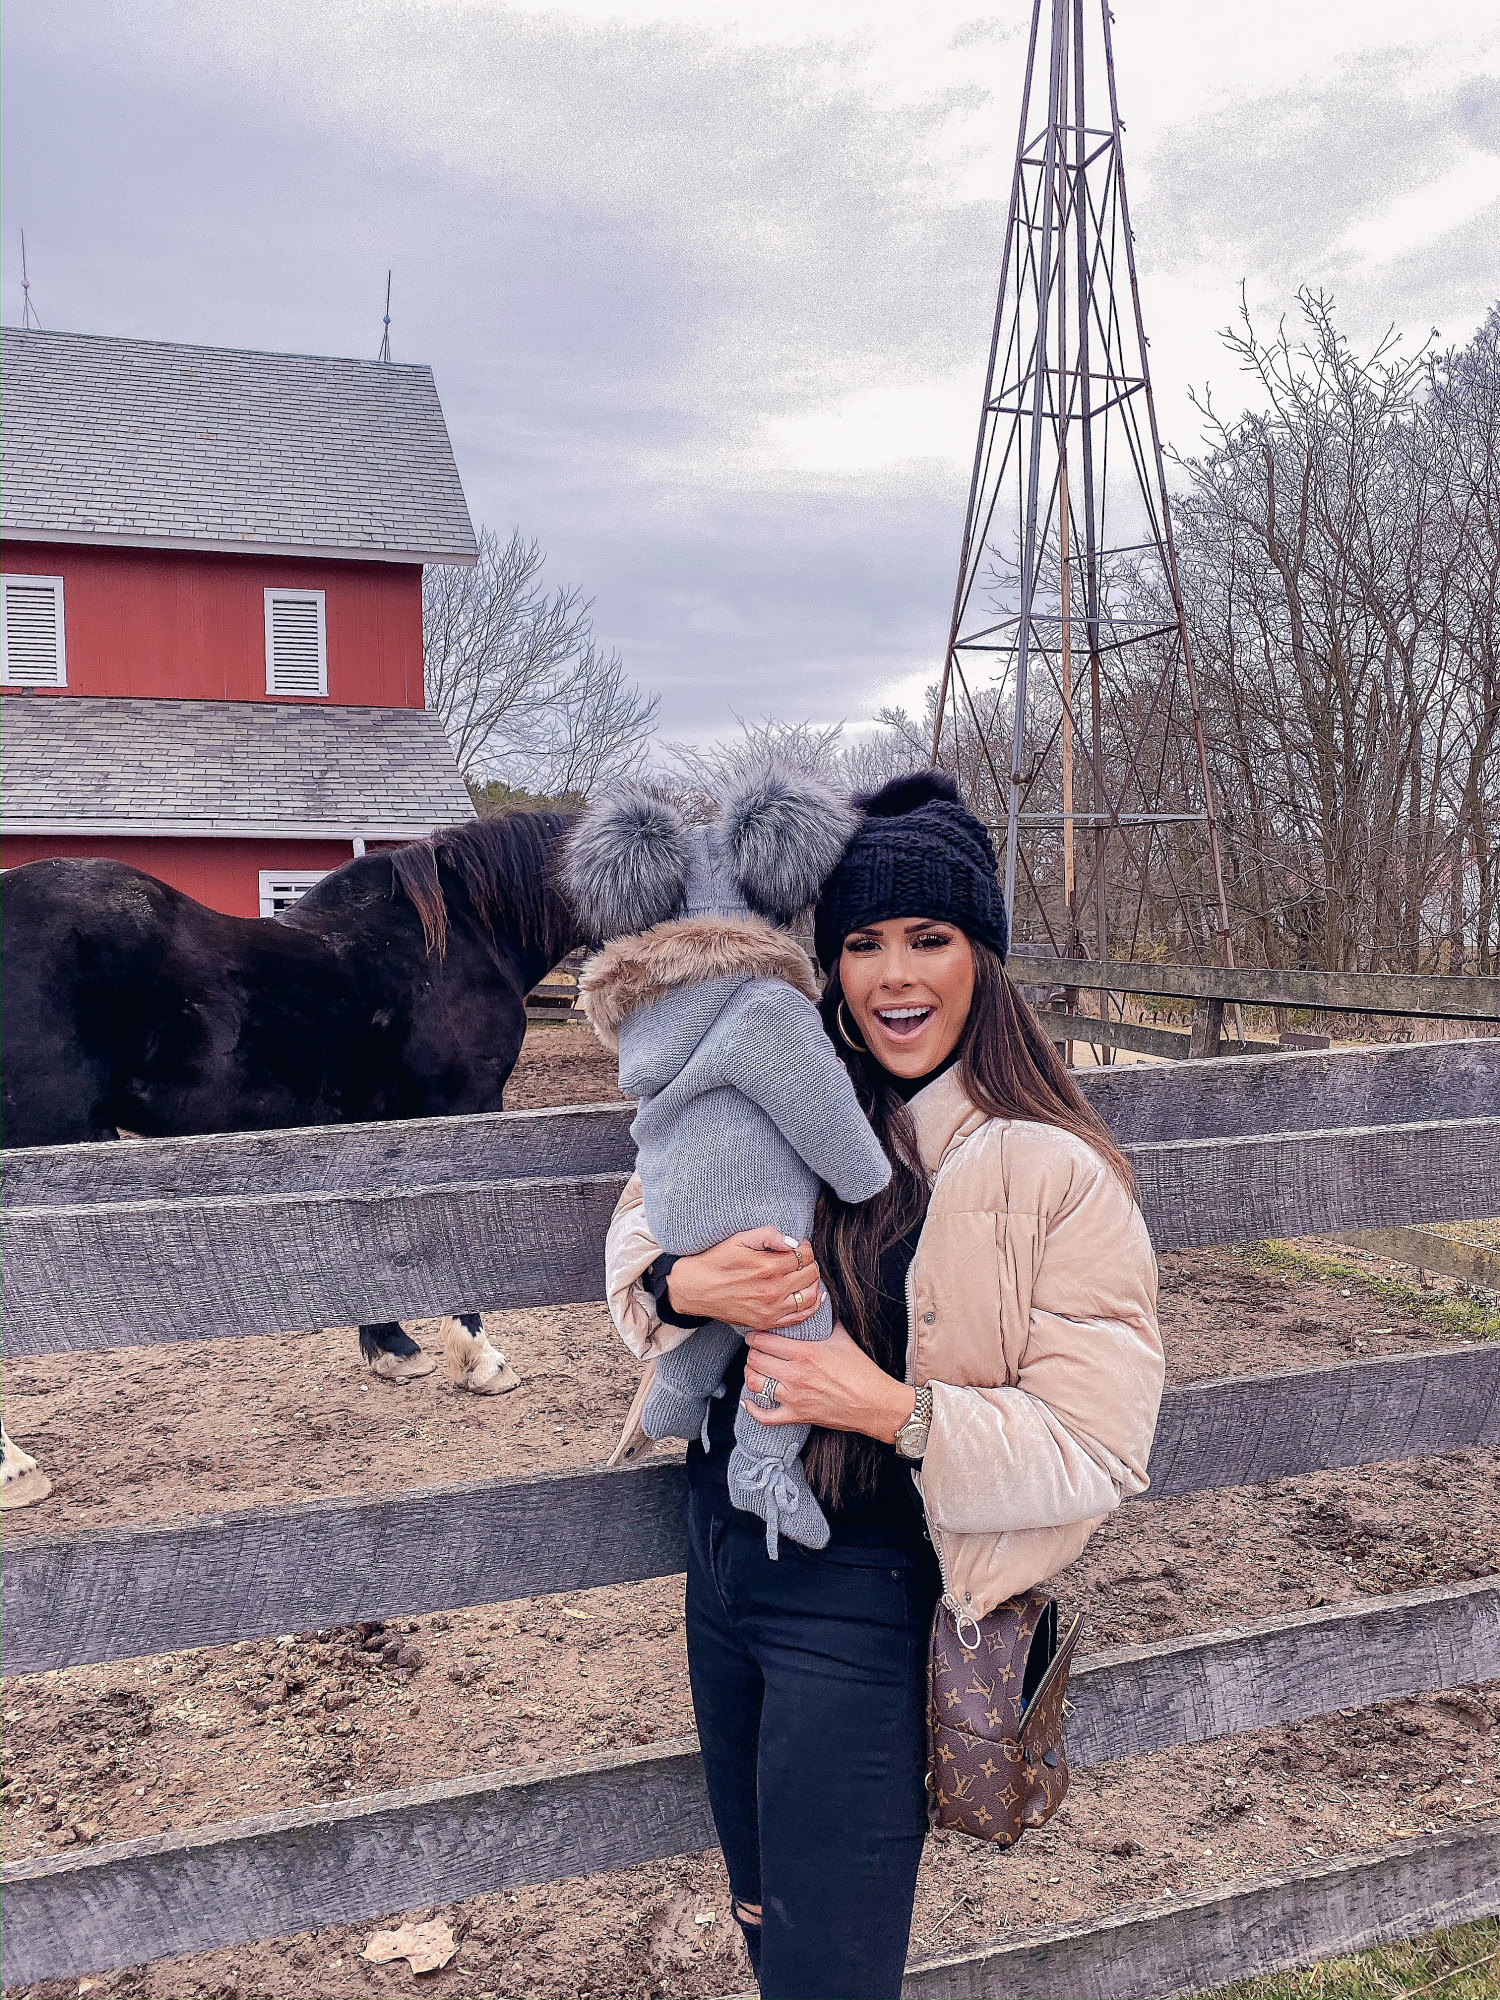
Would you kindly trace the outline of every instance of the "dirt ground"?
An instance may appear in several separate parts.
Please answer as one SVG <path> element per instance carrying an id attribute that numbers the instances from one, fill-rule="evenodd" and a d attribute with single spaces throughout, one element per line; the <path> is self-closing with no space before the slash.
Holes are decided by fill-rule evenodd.
<path id="1" fill-rule="evenodd" d="M 609 1054 L 586 1027 L 571 1025 L 529 1027 L 519 1060 L 505 1089 L 506 1110 L 530 1109 L 566 1103 L 626 1101 L 618 1089 L 617 1059 Z"/>
<path id="2" fill-rule="evenodd" d="M 306 1803 L 683 1736 L 692 1729 L 682 1650 L 681 1579 L 458 1611 L 452 1614 L 5 1681 L 4 1857 L 10 1860 Z M 349 1330 L 19 1362 L 6 1370 L 6 1424 L 55 1480 L 46 1505 L 5 1517 L 5 1541 L 103 1523 L 162 1519 L 303 1497 L 597 1463 L 610 1448 L 635 1376 L 599 1306 L 486 1316 L 523 1386 L 493 1401 L 453 1393 L 440 1373 L 398 1389 L 365 1377 Z M 1274 1869 L 1500 1810 L 1500 1683 L 1450 1696 L 1397 1702 L 1082 1771 L 1058 1820 L 1007 1856 L 954 1836 L 931 1842 L 923 1869 L 912 1948 L 919 1955 Z M 1479 1451 L 1122 1508 L 1063 1579 L 1060 1597 L 1085 1612 L 1091 1652 L 1324 1602 L 1486 1575 L 1500 1569 L 1500 1452 Z M 544 1999 L 734 1995 L 750 1984 L 717 1854 L 709 1854 L 422 1910 L 453 1924 L 461 1948 L 447 1969 L 420 1977 L 359 1958 L 374 1921 L 100 1976 L 96 1993 L 336 1996 L 409 1992 Z M 1448 1286 L 1393 1297 L 1368 1258 L 1369 1279 L 1311 1277 L 1253 1251 L 1214 1250 L 1162 1258 L 1162 1321 L 1172 1382 L 1454 1345 Z M 614 1071 L 583 1030 L 534 1029 L 509 1099 L 517 1106 L 614 1097 Z M 26 1989 L 39 1997 L 82 1991 L 72 1980 Z"/>

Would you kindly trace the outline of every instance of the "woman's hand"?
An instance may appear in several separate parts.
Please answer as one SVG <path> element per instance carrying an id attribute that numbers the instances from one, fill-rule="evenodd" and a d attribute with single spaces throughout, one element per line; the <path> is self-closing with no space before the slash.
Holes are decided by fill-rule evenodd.
<path id="1" fill-rule="evenodd" d="M 671 1269 L 667 1297 L 674 1311 L 685 1316 L 711 1318 L 736 1326 L 773 1328 L 795 1326 L 815 1314 L 822 1298 L 821 1283 L 808 1241 L 797 1245 L 780 1232 L 769 1228 L 741 1232 L 702 1254 L 681 1257 Z"/>
<path id="2" fill-rule="evenodd" d="M 765 1331 L 749 1335 L 745 1383 L 753 1395 L 763 1392 L 768 1381 L 774 1382 L 775 1409 L 763 1409 L 747 1399 L 742 1406 L 762 1424 L 806 1423 L 833 1430 L 858 1432 L 891 1443 L 898 1429 L 911 1417 L 915 1404 L 915 1389 L 885 1373 L 837 1322 L 825 1341 L 798 1341 Z"/>

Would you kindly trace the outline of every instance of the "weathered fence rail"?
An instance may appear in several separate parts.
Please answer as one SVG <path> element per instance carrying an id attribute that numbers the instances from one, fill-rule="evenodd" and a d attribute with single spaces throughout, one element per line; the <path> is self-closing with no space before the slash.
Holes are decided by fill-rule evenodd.
<path id="1" fill-rule="evenodd" d="M 1011 970 L 1030 990 L 1062 988 L 1076 998 L 1081 991 L 1098 991 L 1101 996 L 1098 1015 L 1039 1005 L 1038 1018 L 1055 1043 L 1077 1042 L 1133 1051 L 1172 1061 L 1217 1056 L 1232 1048 L 1244 1053 L 1269 1052 L 1277 1044 L 1224 1038 L 1224 1006 L 1250 1004 L 1346 1012 L 1492 1022 L 1500 1020 L 1500 978 L 1378 974 L 1342 974 L 1060 959 L 1019 950 L 1012 957 Z M 1113 1017 L 1102 996 L 1121 993 L 1192 1003 L 1192 1030 L 1186 1034 Z"/>
<path id="2" fill-rule="evenodd" d="M 1026 984 L 1075 987 L 1181 999 L 1461 1020 L 1500 1020 L 1500 977 L 1269 970 L 1065 959 L 1018 951 L 1012 954 L 1009 970 Z"/>
<path id="3" fill-rule="evenodd" d="M 286 1810 L 178 1835 L 158 1835 L 8 1867 L 3 1871 L 6 1979 L 15 1985 L 371 1917 L 389 1911 L 694 1852 L 715 1844 L 696 1740 L 690 1737 L 629 1750 L 420 1785 L 347 1802 Z M 1303 1614 L 1281 1615 L 1209 1634 L 1102 1652 L 1078 1665 L 1071 1684 L 1070 1761 L 1076 1768 L 1315 1714 L 1500 1676 L 1500 1580 L 1488 1579 Z"/>
<path id="4" fill-rule="evenodd" d="M 631 1160 L 627 1109 L 605 1106 L 559 1114 L 524 1113 L 282 1133 L 37 1150 L 13 1156 L 5 1168 L 0 1281 L 7 1355 L 243 1334 L 480 1308 L 578 1302 L 597 1296 L 602 1236 Z M 1126 1144 L 1158 1248 L 1483 1217 L 1500 1206 L 1500 1041 L 1481 1040 L 1398 1049 L 1240 1058 L 1184 1071 L 1130 1070 L 1090 1079 L 1090 1097 Z"/>
<path id="5" fill-rule="evenodd" d="M 1425 1228 L 1390 1228 L 1380 1230 L 1347 1232 L 1347 1240 L 1366 1251 L 1424 1271 L 1434 1271 L 1462 1279 L 1471 1284 L 1500 1292 L 1500 1251 L 1452 1239 Z"/>
<path id="6" fill-rule="evenodd" d="M 598 1296 L 603 1223 L 631 1158 L 627 1109 L 590 1107 L 561 1112 L 34 1151 L 4 1162 L 5 1351 L 16 1354 Z M 7 1671 L 32 1670 L 667 1574 L 682 1567 L 681 1466 L 656 1462 L 617 1473 L 581 1472 L 245 1510 L 156 1526 L 8 1537 L 3 1580 Z M 6 1983 L 72 1975 L 701 1848 L 713 1840 L 692 1740 L 626 1753 L 506 1771 L 11 1865 L 2 1873 Z M 1500 1042 L 1476 1041 L 1100 1073 L 1085 1086 L 1128 1146 L 1159 1246 L 1465 1219 L 1500 1211 Z M 1077 1669 L 1072 1749 L 1079 1766 L 1348 1706 L 1500 1676 L 1500 1580 L 1486 1578 L 1094 1655 Z M 1439 1921 L 1500 1910 L 1496 1829 L 1481 1826 L 1199 1897 L 911 1968 L 909 1994 L 1166 1994 Z M 1168 1394 L 1152 1460 L 1152 1499 L 1222 1485 L 1500 1442 L 1500 1345 L 1197 1384 Z"/>
<path id="7" fill-rule="evenodd" d="M 594 1104 L 558 1109 L 27 1149 L 0 1155 L 0 1202 L 13 1207 L 357 1191 L 371 1187 L 628 1173 L 634 1164 L 630 1105 Z M 1210 1067 L 1163 1069 L 1142 1066 L 1080 1072 L 1076 1083 L 1124 1143 L 1247 1136 L 1500 1115 L 1500 1044 L 1493 1038 L 1460 1041 L 1227 1058 Z"/>
<path id="8" fill-rule="evenodd" d="M 935 1958 L 908 1969 L 903 2000 L 1089 2000 L 1127 2000 L 1197 1994 L 1238 1979 L 1249 1964 L 1264 1972 L 1282 1971 L 1334 1953 L 1353 1952 L 1495 1913 L 1500 1867 L 1500 1826 L 1489 1824 L 1400 1841 L 1365 1853 L 1340 1856 L 1252 1883 L 1127 1907 L 1102 1922 L 1051 1926 L 971 1954 Z"/>
<path id="9" fill-rule="evenodd" d="M 619 1173 L 424 1186 L 405 1183 L 338 1192 L 10 1208 L 0 1211 L 5 1250 L 0 1269 L 6 1355 L 257 1334 L 482 1308 L 571 1303 L 598 1297 L 604 1233 L 626 1176 Z M 1500 1116 L 1361 1128 L 1127 1145 L 1143 1211 L 1159 1249 L 1493 1215 L 1500 1186 Z"/>
<path id="10" fill-rule="evenodd" d="M 1222 1054 L 1222 1021 L 1213 1045 L 1195 1049 L 1191 1033 L 1164 1029 L 1119 1018 L 1038 1005 L 1033 1011 L 1052 1043 L 1061 1046 L 1071 1043 L 1131 1051 L 1178 1063 L 1202 1055 Z M 1263 1054 L 1280 1053 L 1279 1045 L 1248 1038 L 1242 1044 L 1233 1040 L 1226 1045 L 1237 1054 Z M 1222 1003 L 1199 1003 L 1216 1007 Z"/>
<path id="11" fill-rule="evenodd" d="M 684 1473 L 679 1459 L 613 1472 L 587 1470 L 459 1483 L 378 1496 L 349 1496 L 226 1512 L 165 1524 L 19 1536 L 6 1554 L 1 1586 L 8 1672 L 30 1672 L 285 1633 L 659 1577 L 684 1568 Z M 1330 1469 L 1500 1443 L 1500 1348 L 1487 1347 L 1231 1378 L 1166 1391 L 1150 1464 L 1150 1500 Z"/>

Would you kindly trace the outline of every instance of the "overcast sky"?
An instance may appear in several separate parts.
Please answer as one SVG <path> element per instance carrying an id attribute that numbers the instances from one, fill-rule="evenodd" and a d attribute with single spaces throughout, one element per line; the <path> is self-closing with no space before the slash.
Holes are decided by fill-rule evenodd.
<path id="1" fill-rule="evenodd" d="M 1030 7 L 867 0 L 761 0 L 743 16 L 712 0 L 467 5 L 466 0 L 241 0 L 8 0 L 0 286 L 5 321 L 20 320 L 19 228 L 26 227 L 34 299 L 45 327 L 265 348 L 374 356 L 387 266 L 394 267 L 393 353 L 434 365 L 474 520 L 539 536 L 553 575 L 594 595 L 598 633 L 662 699 L 667 733 L 702 739 L 744 714 L 854 719 L 921 689 L 945 637 L 1003 226 Z M 1234 408 L 1244 393 L 1215 336 L 1236 310 L 1240 283 L 1269 323 L 1304 282 L 1331 289 L 1350 334 L 1467 337 L 1500 289 L 1500 17 L 1476 0 L 1268 0 L 1240 9 L 1188 0 L 1114 0 L 1126 156 L 1155 382 L 1168 440 L 1193 448 L 1192 383 Z"/>

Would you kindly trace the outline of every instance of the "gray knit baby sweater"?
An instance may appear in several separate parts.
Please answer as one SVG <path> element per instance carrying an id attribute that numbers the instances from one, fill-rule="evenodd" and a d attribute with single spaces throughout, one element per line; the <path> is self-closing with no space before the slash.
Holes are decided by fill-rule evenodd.
<path id="1" fill-rule="evenodd" d="M 811 1235 L 821 1181 L 850 1203 L 868 1199 L 887 1185 L 891 1169 L 813 1003 L 814 974 L 806 954 L 768 919 L 791 915 L 811 901 L 855 828 L 849 808 L 812 781 L 770 768 L 730 794 L 712 827 L 688 827 L 662 801 L 638 789 L 589 809 L 571 843 L 568 880 L 579 914 L 613 939 L 583 970 L 581 1003 L 603 1041 L 619 1048 L 621 1089 L 640 1104 L 632 1127 L 648 1225 L 664 1250 L 679 1257 L 699 1253 L 745 1230 L 771 1227 L 796 1243 Z M 730 1500 L 764 1519 L 773 1558 L 782 1532 L 812 1548 L 825 1545 L 829 1530 L 800 1463 L 807 1425 L 759 1423 L 741 1401 L 728 1473 Z M 659 1357 L 640 1421 L 653 1438 L 706 1436 L 708 1408 L 743 1332 L 712 1321 Z M 833 1322 L 826 1296 L 813 1316 L 785 1332 L 800 1340 L 827 1339 Z"/>
<path id="2" fill-rule="evenodd" d="M 811 1235 L 821 1180 L 851 1203 L 868 1199 L 887 1184 L 891 1171 L 811 1000 L 782 979 L 741 973 L 677 988 L 630 1013 L 619 1028 L 621 1089 L 640 1099 L 633 1128 L 647 1223 L 663 1249 L 677 1256 L 696 1254 L 744 1230 L 772 1227 L 797 1243 Z M 781 1533 L 813 1549 L 826 1545 L 829 1529 L 799 1460 L 809 1432 L 806 1424 L 763 1425 L 741 1402 L 727 1475 L 731 1502 L 765 1519 L 768 1551 L 775 1559 Z M 712 1322 L 660 1357 L 641 1423 L 652 1437 L 707 1437 L 708 1398 L 716 1395 L 744 1330 Z M 826 1340 L 833 1326 L 826 1295 L 812 1317 L 785 1332 L 795 1340 Z M 658 934 L 692 929 L 662 925 Z"/>
<path id="3" fill-rule="evenodd" d="M 620 1088 L 641 1102 L 633 1127 L 648 1225 L 663 1249 L 677 1256 L 698 1253 L 743 1230 L 766 1225 L 800 1240 L 810 1233 L 820 1181 L 827 1181 L 845 1201 L 864 1201 L 887 1184 L 891 1172 L 812 1002 L 781 979 L 740 976 L 680 988 L 629 1015 L 619 1029 Z"/>

